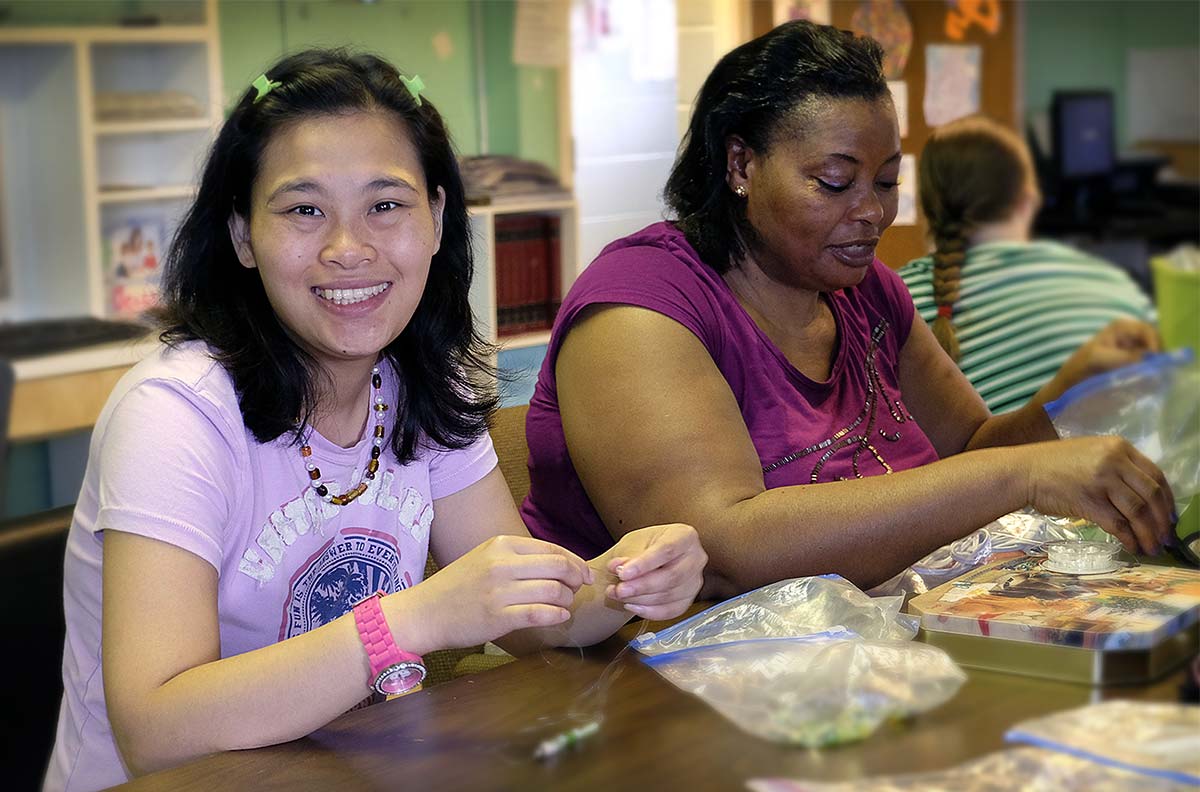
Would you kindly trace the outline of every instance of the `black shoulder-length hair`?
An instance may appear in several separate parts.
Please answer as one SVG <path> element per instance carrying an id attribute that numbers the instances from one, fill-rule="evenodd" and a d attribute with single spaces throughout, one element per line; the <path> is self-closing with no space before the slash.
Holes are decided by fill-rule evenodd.
<path id="1" fill-rule="evenodd" d="M 439 113 L 427 99 L 416 100 L 395 67 L 379 57 L 340 50 L 310 50 L 283 58 L 265 73 L 274 84 L 264 97 L 253 86 L 241 97 L 219 133 L 206 161 L 197 195 L 174 238 L 165 263 L 162 307 L 156 313 L 164 343 L 173 345 L 192 340 L 204 341 L 233 379 L 245 423 L 260 443 L 291 433 L 298 444 L 329 374 L 289 337 L 269 303 L 257 269 L 248 269 L 239 264 L 227 224 L 234 212 L 249 219 L 251 190 L 272 135 L 288 125 L 315 116 L 361 111 L 387 111 L 398 117 L 417 151 L 431 197 L 440 186 L 445 194 L 441 247 L 433 257 L 424 291 L 409 325 L 382 351 L 399 373 L 399 391 L 395 396 L 397 424 L 389 443 L 402 463 L 414 459 L 424 438 L 449 448 L 464 448 L 484 433 L 497 401 L 489 347 L 474 327 L 468 294 L 473 272 L 471 238 L 463 185 L 451 139 Z"/>
<path id="2" fill-rule="evenodd" d="M 707 265 L 722 274 L 745 255 L 745 241 L 755 237 L 745 214 L 745 201 L 734 196 L 726 182 L 727 138 L 737 134 L 753 151 L 764 155 L 780 133 L 800 128 L 794 115 L 805 101 L 815 98 L 857 98 L 873 100 L 889 94 L 882 68 L 883 50 L 873 39 L 806 21 L 789 21 L 729 52 L 713 68 L 696 98 L 692 116 L 663 194 L 676 223 Z"/>

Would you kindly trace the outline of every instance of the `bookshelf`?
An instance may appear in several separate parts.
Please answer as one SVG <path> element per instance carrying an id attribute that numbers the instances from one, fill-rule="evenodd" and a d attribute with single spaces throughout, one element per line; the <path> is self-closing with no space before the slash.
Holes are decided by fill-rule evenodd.
<path id="1" fill-rule="evenodd" d="M 505 273 L 498 260 L 497 220 L 502 228 L 505 220 L 520 217 L 554 218 L 557 231 L 556 271 L 551 279 L 557 293 L 548 295 L 553 302 L 560 302 L 578 273 L 577 204 L 573 198 L 552 198 L 539 200 L 532 199 L 469 207 L 474 246 L 476 272 L 471 288 L 470 301 L 482 335 L 500 346 L 501 352 L 545 345 L 549 339 L 549 327 L 504 335 L 499 316 L 503 296 L 509 293 L 508 285 L 502 282 Z"/>
<path id="2" fill-rule="evenodd" d="M 216 0 L 184 0 L 169 7 L 173 24 L 122 26 L 116 18 L 82 26 L 39 25 L 37 21 L 0 27 L 0 227 L 5 230 L 0 258 L 10 262 L 8 293 L 0 297 L 0 319 L 17 320 L 88 315 L 103 317 L 135 314 L 140 300 L 152 299 L 162 254 L 193 194 L 202 157 L 222 117 L 221 74 Z"/>

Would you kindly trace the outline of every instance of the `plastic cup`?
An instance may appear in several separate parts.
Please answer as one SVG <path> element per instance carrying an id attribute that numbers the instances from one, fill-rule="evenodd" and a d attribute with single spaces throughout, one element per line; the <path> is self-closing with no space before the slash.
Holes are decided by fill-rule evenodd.
<path id="1" fill-rule="evenodd" d="M 1167 351 L 1190 346 L 1200 355 L 1200 270 L 1185 270 L 1173 265 L 1167 257 L 1156 257 L 1150 261 L 1158 314 L 1159 332 Z M 1176 533 L 1182 547 L 1193 562 L 1200 562 L 1200 494 L 1193 497 L 1180 515 Z"/>

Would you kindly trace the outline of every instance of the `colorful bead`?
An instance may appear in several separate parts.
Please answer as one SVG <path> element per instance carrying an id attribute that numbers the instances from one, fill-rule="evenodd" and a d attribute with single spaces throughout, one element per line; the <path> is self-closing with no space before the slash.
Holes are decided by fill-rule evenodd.
<path id="1" fill-rule="evenodd" d="M 325 485 L 320 481 L 321 475 L 319 468 L 310 459 L 312 452 L 311 446 L 307 444 L 301 446 L 301 455 L 308 471 L 312 488 L 324 501 L 340 506 L 349 504 L 365 493 L 368 488 L 367 480 L 374 480 L 379 467 L 379 459 L 386 429 L 383 424 L 384 416 L 389 407 L 378 392 L 382 385 L 382 379 L 379 367 L 375 366 L 372 370 L 371 384 L 376 392 L 373 398 L 373 405 L 376 421 L 372 438 L 371 458 L 364 469 L 363 474 L 356 485 L 348 491 L 339 495 L 333 495 Z"/>

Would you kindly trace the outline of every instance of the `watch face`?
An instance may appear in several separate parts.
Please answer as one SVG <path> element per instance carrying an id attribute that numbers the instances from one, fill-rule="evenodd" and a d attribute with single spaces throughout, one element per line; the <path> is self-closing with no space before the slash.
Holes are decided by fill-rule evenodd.
<path id="1" fill-rule="evenodd" d="M 422 682 L 426 674 L 426 670 L 422 664 L 405 662 L 396 664 L 384 670 L 377 679 L 375 687 L 381 693 L 388 695 L 395 695 L 412 691 Z"/>

